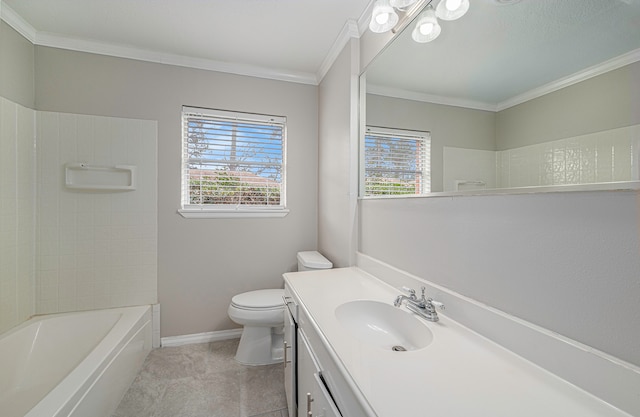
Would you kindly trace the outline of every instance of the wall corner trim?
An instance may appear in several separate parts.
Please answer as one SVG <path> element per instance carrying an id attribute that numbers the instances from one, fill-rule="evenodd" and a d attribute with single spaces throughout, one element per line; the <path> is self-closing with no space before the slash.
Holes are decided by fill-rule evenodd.
<path id="1" fill-rule="evenodd" d="M 317 84 L 321 84 L 320 83 L 342 51 L 350 39 L 354 38 L 358 39 L 360 35 L 358 24 L 355 20 L 348 20 L 341 31 L 336 40 L 330 49 L 319 69 L 316 78 Z"/>
<path id="2" fill-rule="evenodd" d="M 33 44 L 35 44 L 35 40 L 37 36 L 37 32 L 35 28 L 31 25 L 3 1 L 0 0 L 0 18 L 6 22 L 10 26 Z"/>

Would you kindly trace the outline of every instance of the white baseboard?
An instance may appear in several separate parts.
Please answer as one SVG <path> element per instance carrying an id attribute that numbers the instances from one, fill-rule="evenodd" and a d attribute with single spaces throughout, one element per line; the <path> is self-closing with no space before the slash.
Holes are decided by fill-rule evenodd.
<path id="1" fill-rule="evenodd" d="M 161 347 L 172 347 L 200 343 L 206 343 L 238 338 L 242 335 L 242 329 L 233 329 L 231 330 L 215 331 L 195 334 L 175 336 L 165 337 L 161 338 Z"/>

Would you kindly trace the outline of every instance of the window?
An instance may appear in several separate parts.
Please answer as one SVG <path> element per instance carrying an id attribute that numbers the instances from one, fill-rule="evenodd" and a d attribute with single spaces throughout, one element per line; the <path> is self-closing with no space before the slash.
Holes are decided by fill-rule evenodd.
<path id="1" fill-rule="evenodd" d="M 183 131 L 182 170 L 182 215 L 186 217 L 284 216 L 287 212 L 285 202 L 285 158 L 286 117 L 240 113 L 226 111 L 183 107 L 182 118 Z"/>
<path id="2" fill-rule="evenodd" d="M 410 131 L 376 127 L 367 127 L 364 150 L 364 196 L 383 196 L 418 195 L 430 192 L 430 134 L 426 132 Z"/>

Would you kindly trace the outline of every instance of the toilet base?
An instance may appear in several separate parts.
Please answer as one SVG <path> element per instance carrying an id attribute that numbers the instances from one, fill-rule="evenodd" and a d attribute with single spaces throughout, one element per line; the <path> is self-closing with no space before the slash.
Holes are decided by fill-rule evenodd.
<path id="1" fill-rule="evenodd" d="M 282 362 L 284 353 L 283 342 L 283 328 L 244 326 L 244 327 L 236 353 L 235 360 L 241 364 L 254 366 L 261 365 L 268 365 Z"/>

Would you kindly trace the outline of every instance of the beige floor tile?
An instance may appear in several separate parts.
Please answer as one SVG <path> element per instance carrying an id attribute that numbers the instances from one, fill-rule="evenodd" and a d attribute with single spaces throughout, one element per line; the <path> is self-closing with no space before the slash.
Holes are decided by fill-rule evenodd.
<path id="1" fill-rule="evenodd" d="M 156 349 L 149 354 L 141 370 L 121 402 L 113 417 L 288 417 L 284 387 L 284 372 L 281 364 L 255 367 L 241 365 L 233 359 L 238 343 L 238 339 L 217 342 Z"/>
<path id="2" fill-rule="evenodd" d="M 284 372 L 281 364 L 267 366 L 249 367 L 239 372 L 241 390 L 240 395 L 241 411 L 243 416 L 252 416 L 269 411 L 278 410 L 286 407 L 286 399 L 284 389 Z"/>

